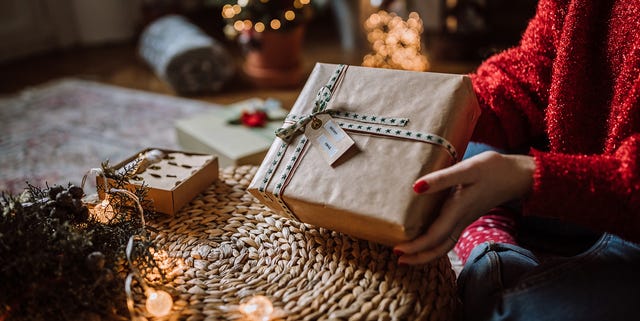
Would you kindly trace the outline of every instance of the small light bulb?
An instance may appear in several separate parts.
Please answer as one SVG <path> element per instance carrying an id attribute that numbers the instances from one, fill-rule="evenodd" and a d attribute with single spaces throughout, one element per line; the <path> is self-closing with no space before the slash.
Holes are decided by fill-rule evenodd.
<path id="1" fill-rule="evenodd" d="M 268 321 L 272 319 L 274 311 L 274 308 L 271 302 L 268 298 L 264 296 L 259 295 L 253 297 L 245 303 L 239 306 L 239 310 L 246 316 L 249 321 Z"/>
<path id="2" fill-rule="evenodd" d="M 244 22 L 241 20 L 236 20 L 233 25 L 234 29 L 239 32 L 243 31 L 244 29 Z"/>
<path id="3" fill-rule="evenodd" d="M 173 306 L 173 302 L 172 298 L 166 291 L 160 290 L 150 290 L 147 294 L 146 307 L 147 311 L 156 317 L 160 317 L 165 316 L 170 312 Z"/>
<path id="4" fill-rule="evenodd" d="M 272 19 L 270 23 L 270 25 L 273 30 L 277 30 L 281 27 L 281 23 L 280 20 L 276 19 Z"/>
<path id="5" fill-rule="evenodd" d="M 292 10 L 287 10 L 285 13 L 285 19 L 289 21 L 291 21 L 295 19 L 295 12 Z"/>
<path id="6" fill-rule="evenodd" d="M 248 20 L 244 20 L 244 30 L 250 30 L 253 26 L 253 25 L 252 21 L 247 19 Z"/>
<path id="7" fill-rule="evenodd" d="M 93 213 L 94 218 L 100 222 L 107 223 L 113 219 L 116 215 L 115 211 L 113 207 L 110 202 L 110 195 L 106 194 L 104 199 L 98 204 L 94 206 L 94 208 L 89 212 Z"/>

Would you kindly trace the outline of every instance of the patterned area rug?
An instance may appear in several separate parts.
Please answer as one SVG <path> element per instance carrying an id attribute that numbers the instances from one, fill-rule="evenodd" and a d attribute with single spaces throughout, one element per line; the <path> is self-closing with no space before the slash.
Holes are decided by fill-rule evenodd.
<path id="1" fill-rule="evenodd" d="M 180 149 L 175 137 L 174 120 L 220 106 L 193 100 L 149 93 L 74 79 L 64 79 L 27 90 L 14 97 L 0 99 L 0 118 L 2 122 L 0 129 L 0 191 L 7 191 L 13 194 L 19 193 L 27 186 L 26 182 L 38 186 L 73 183 L 78 185 L 89 168 L 100 167 L 101 162 L 109 160 L 113 165 L 147 147 Z"/>

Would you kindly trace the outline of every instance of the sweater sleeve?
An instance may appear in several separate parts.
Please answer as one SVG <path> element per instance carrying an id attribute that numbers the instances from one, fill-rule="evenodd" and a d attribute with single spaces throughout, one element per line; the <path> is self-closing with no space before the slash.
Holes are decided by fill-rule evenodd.
<path id="1" fill-rule="evenodd" d="M 576 154 L 531 150 L 536 164 L 532 191 L 524 200 L 524 214 L 551 217 L 585 226 L 596 231 L 613 233 L 631 241 L 640 242 L 640 78 L 636 78 L 633 87 L 625 92 L 626 100 L 616 102 L 625 106 L 614 106 L 612 110 L 626 111 L 618 114 L 608 124 L 609 131 L 604 152 L 596 154 Z M 499 147 L 514 150 L 532 145 L 533 140 L 545 134 L 545 109 L 548 104 L 552 69 L 560 36 L 556 33 L 562 29 L 568 7 L 562 0 L 540 0 L 536 15 L 531 21 L 519 45 L 488 60 L 471 76 L 483 113 L 474 133 L 473 139 Z M 630 73 L 632 79 L 637 77 L 637 73 Z"/>
<path id="2" fill-rule="evenodd" d="M 631 241 L 640 242 L 640 132 L 627 138 L 612 155 L 573 155 L 536 151 L 532 151 L 536 164 L 533 190 L 524 202 L 524 215 L 542 215 L 576 223 L 597 231 L 613 233 Z"/>
<path id="3" fill-rule="evenodd" d="M 497 147 L 511 150 L 529 147 L 531 139 L 539 139 L 544 133 L 544 110 L 548 101 L 552 63 L 555 56 L 555 38 L 554 31 L 559 29 L 558 25 L 563 19 L 557 16 L 562 11 L 557 0 L 540 0 L 536 14 L 530 22 L 518 46 L 505 51 L 488 59 L 470 76 L 482 110 L 482 114 L 475 130 L 473 139 Z"/>

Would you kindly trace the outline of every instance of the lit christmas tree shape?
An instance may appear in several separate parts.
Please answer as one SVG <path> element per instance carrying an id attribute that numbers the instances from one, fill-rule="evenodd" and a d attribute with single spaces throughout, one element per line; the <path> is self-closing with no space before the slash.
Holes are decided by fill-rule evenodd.
<path id="1" fill-rule="evenodd" d="M 426 56 L 422 54 L 421 43 L 421 35 L 423 31 L 423 25 L 422 21 L 417 13 L 413 12 L 409 14 L 409 18 L 405 21 L 394 13 L 389 13 L 382 10 L 371 15 L 365 22 L 364 27 L 367 34 L 367 40 L 372 45 L 373 52 L 364 56 L 362 65 L 369 67 L 410 70 L 415 71 L 427 71 L 429 68 L 429 63 Z"/>

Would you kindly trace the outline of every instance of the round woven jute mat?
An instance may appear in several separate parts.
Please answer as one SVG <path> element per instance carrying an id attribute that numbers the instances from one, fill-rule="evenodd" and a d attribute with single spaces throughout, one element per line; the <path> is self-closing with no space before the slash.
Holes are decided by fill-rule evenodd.
<path id="1" fill-rule="evenodd" d="M 219 180 L 176 215 L 149 223 L 157 232 L 152 237 L 159 250 L 157 254 L 165 257 L 164 270 L 167 278 L 163 283 L 175 300 L 171 315 L 162 318 L 168 320 L 238 320 L 243 318 L 233 309 L 255 295 L 267 296 L 280 313 L 281 320 L 452 320 L 457 303 L 455 292 L 455 276 L 447 256 L 426 265 L 417 267 L 398 266 L 396 257 L 388 247 L 353 238 L 343 234 L 293 221 L 278 216 L 245 191 L 257 168 L 252 166 L 222 168 Z M 142 317 L 152 319 L 144 308 L 143 300 L 136 300 L 136 309 Z"/>

